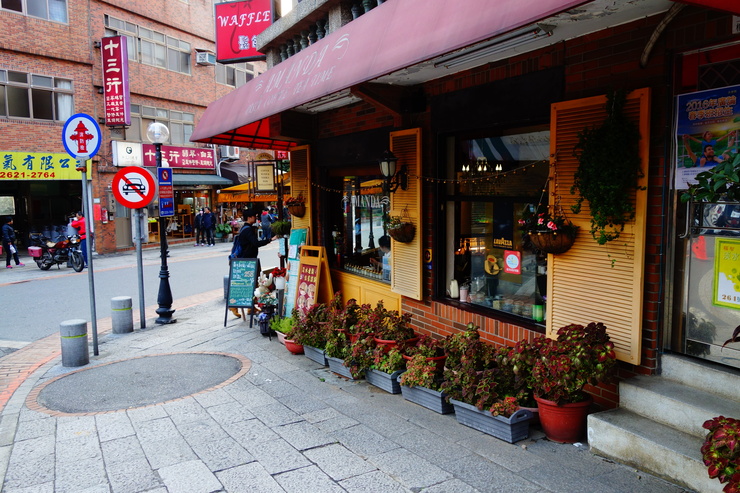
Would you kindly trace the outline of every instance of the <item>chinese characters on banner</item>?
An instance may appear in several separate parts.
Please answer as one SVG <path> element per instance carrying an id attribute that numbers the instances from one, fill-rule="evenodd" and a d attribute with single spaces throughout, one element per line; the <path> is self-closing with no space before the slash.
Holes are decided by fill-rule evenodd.
<path id="1" fill-rule="evenodd" d="M 213 149 L 168 146 L 164 145 L 161 147 L 162 159 L 168 163 L 169 167 L 176 168 L 212 169 L 216 166 L 214 160 L 215 156 Z M 146 167 L 156 167 L 156 153 L 154 144 L 143 144 L 143 165 Z"/>
<path id="2" fill-rule="evenodd" d="M 738 94 L 740 86 L 731 86 L 704 91 L 679 95 L 677 99 L 677 120 L 675 189 L 686 189 L 695 182 L 695 176 L 728 159 L 733 159 L 737 156 L 740 114 L 740 105 L 738 105 Z"/>
<path id="3" fill-rule="evenodd" d="M 740 308 L 740 240 L 727 238 L 717 237 L 715 245 L 715 259 L 713 301 L 714 305 L 722 306 L 736 309 Z"/>
<path id="4" fill-rule="evenodd" d="M 15 152 L 0 152 L 0 181 L 5 180 L 79 180 L 81 175 L 75 168 L 76 161 L 65 153 L 37 153 Z M 87 166 L 87 178 L 91 177 L 91 167 Z"/>
<path id="5" fill-rule="evenodd" d="M 125 36 L 102 37 L 101 47 L 102 59 L 106 126 L 127 126 L 131 124 L 130 107 L 130 98 L 128 74 L 128 64 L 127 41 Z"/>
<path id="6" fill-rule="evenodd" d="M 216 55 L 217 61 L 222 63 L 227 62 L 265 60 L 266 56 L 255 49 L 256 37 L 272 24 L 272 0 L 246 0 L 244 1 L 218 3 L 214 5 L 215 11 Z"/>
<path id="7" fill-rule="evenodd" d="M 299 313 L 304 314 L 315 304 L 319 270 L 319 266 L 313 265 L 301 264 L 298 273 L 298 285 L 296 295 L 296 306 Z"/>

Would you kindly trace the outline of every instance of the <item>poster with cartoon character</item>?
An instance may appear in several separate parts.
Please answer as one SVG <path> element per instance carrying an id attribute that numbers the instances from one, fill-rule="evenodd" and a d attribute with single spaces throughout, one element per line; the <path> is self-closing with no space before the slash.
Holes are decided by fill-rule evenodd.
<path id="1" fill-rule="evenodd" d="M 739 85 L 703 91 L 679 95 L 677 99 L 676 144 L 676 158 L 675 189 L 686 189 L 696 182 L 696 175 L 728 160 L 733 160 L 737 157 L 738 147 L 737 139 L 740 127 L 740 107 L 738 103 Z"/>

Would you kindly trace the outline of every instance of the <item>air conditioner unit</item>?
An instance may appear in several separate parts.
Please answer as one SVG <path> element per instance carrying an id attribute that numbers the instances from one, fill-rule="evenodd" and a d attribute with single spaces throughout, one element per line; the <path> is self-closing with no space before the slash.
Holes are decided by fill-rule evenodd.
<path id="1" fill-rule="evenodd" d="M 215 65 L 216 61 L 215 54 L 209 52 L 203 51 L 196 51 L 196 63 L 199 65 Z"/>
<path id="2" fill-rule="evenodd" d="M 225 146 L 220 146 L 220 154 L 222 159 L 230 159 L 235 160 L 239 159 L 240 155 L 240 148 L 235 146 Z"/>

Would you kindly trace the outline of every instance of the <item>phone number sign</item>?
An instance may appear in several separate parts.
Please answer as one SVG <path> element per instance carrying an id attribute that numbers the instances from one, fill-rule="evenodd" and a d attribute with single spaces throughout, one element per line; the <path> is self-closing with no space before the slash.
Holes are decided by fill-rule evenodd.
<path id="1" fill-rule="evenodd" d="M 0 180 L 30 180 L 34 181 L 43 180 L 79 180 L 81 175 L 76 169 L 76 160 L 64 153 L 0 152 Z M 91 168 L 87 166 L 87 177 L 91 178 Z"/>

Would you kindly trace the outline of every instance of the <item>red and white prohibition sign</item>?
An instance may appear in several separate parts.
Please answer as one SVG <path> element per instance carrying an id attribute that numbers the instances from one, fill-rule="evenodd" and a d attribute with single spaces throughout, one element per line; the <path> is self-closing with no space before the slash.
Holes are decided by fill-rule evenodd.
<path id="1" fill-rule="evenodd" d="M 142 208 L 148 205 L 152 201 L 156 194 L 156 187 L 154 178 L 150 172 L 143 167 L 130 166 L 122 169 L 117 172 L 112 181 L 112 190 L 115 197 L 119 203 L 128 208 Z"/>

